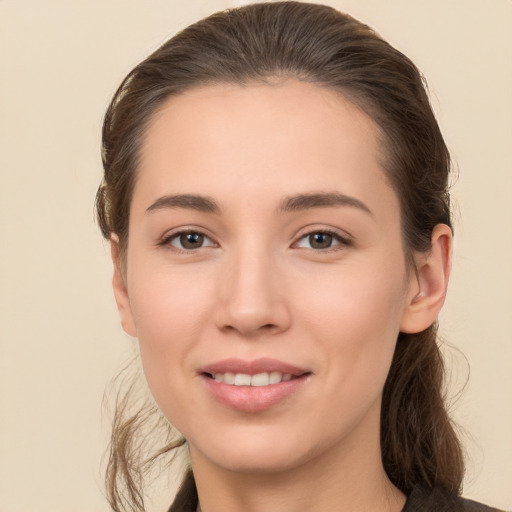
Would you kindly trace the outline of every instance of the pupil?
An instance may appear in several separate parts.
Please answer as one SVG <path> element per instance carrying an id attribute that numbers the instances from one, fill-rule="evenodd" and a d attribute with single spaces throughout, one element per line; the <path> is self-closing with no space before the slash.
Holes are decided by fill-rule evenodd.
<path id="1" fill-rule="evenodd" d="M 180 236 L 180 242 L 183 247 L 187 249 L 194 249 L 202 245 L 204 239 L 204 235 L 197 233 L 187 233 Z"/>
<path id="2" fill-rule="evenodd" d="M 312 248 L 322 249 L 329 248 L 332 243 L 332 235 L 325 233 L 315 233 L 309 236 L 310 244 Z"/>

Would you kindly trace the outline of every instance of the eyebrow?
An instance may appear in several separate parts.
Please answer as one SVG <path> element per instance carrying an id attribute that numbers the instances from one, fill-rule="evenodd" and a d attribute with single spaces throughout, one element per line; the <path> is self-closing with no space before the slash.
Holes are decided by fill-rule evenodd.
<path id="1" fill-rule="evenodd" d="M 217 214 L 220 213 L 220 209 L 217 203 L 211 198 L 205 196 L 190 194 L 178 194 L 174 195 L 167 195 L 159 198 L 146 209 L 146 213 L 149 213 L 153 211 L 164 209 L 172 209 L 181 208 L 194 210 L 207 213 L 213 213 Z"/>
<path id="2" fill-rule="evenodd" d="M 359 209 L 373 216 L 372 212 L 363 202 L 356 198 L 336 192 L 321 192 L 317 193 L 299 194 L 287 197 L 279 205 L 278 212 L 283 213 L 293 212 L 316 208 L 323 208 L 345 206 Z M 166 195 L 159 198 L 146 209 L 146 213 L 163 209 L 174 209 L 178 208 L 189 209 L 202 212 L 218 214 L 222 211 L 214 199 L 206 196 L 191 194 L 177 194 L 175 195 Z"/>
<path id="3" fill-rule="evenodd" d="M 300 211 L 313 208 L 323 208 L 343 206 L 351 207 L 359 209 L 372 216 L 373 214 L 367 205 L 358 199 L 338 192 L 331 192 L 323 193 L 319 193 L 299 194 L 285 198 L 281 203 L 279 207 L 279 212 L 291 212 Z"/>

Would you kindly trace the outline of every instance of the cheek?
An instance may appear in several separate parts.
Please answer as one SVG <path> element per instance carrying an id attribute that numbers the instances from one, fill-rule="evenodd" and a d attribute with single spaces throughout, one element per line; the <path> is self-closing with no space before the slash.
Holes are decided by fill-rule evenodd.
<path id="1" fill-rule="evenodd" d="M 129 273 L 129 287 L 130 301 L 139 339 L 148 344 L 161 343 L 165 346 L 173 340 L 173 333 L 176 335 L 196 329 L 199 324 L 198 319 L 205 313 L 211 300 L 214 284 L 210 276 L 205 275 L 204 269 L 196 265 L 193 272 L 189 269 L 156 262 L 148 258 L 146 263 L 142 257 L 138 261 L 135 257 Z"/>
<path id="2" fill-rule="evenodd" d="M 320 327 L 324 329 L 332 329 L 332 336 L 336 333 L 345 338 L 354 340 L 364 338 L 364 333 L 377 332 L 381 331 L 383 335 L 390 330 L 394 331 L 398 329 L 405 302 L 404 270 L 398 267 L 390 271 L 382 265 L 375 264 L 371 265 L 355 265 L 337 268 L 327 272 L 312 272 L 308 281 L 304 282 L 304 277 L 294 279 L 298 283 L 304 283 L 304 289 L 295 294 L 302 299 L 296 303 L 302 309 L 301 314 L 309 318 L 316 318 Z"/>
<path id="3" fill-rule="evenodd" d="M 345 269 L 337 275 L 327 276 L 320 281 L 316 275 L 314 292 L 304 295 L 309 299 L 301 304 L 301 310 L 297 317 L 303 319 L 303 329 L 307 330 L 317 341 L 318 346 L 323 348 L 322 353 L 329 357 L 325 364 L 331 367 L 332 386 L 340 386 L 339 379 L 343 380 L 344 390 L 357 396 L 366 389 L 374 393 L 381 390 L 387 376 L 393 355 L 403 310 L 405 296 L 399 272 L 389 274 L 374 266 L 361 271 L 356 268 Z"/>
<path id="4" fill-rule="evenodd" d="M 133 263 L 129 277 L 130 302 L 136 328 L 143 368 L 150 388 L 157 402 L 164 410 L 167 402 L 174 398 L 169 386 L 186 386 L 182 380 L 184 376 L 190 377 L 194 370 L 189 361 L 189 355 L 202 337 L 202 331 L 205 325 L 204 319 L 211 317 L 212 296 L 214 285 L 211 279 L 205 279 L 201 272 L 186 272 L 173 269 L 163 269 L 155 265 L 137 265 Z"/>

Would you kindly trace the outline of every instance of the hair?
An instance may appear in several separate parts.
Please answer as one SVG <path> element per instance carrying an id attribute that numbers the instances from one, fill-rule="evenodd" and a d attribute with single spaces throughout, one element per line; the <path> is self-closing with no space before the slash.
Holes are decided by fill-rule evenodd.
<path id="1" fill-rule="evenodd" d="M 452 227 L 449 192 L 450 156 L 432 110 L 425 81 L 414 64 L 366 25 L 328 6 L 290 1 L 254 4 L 213 14 L 178 33 L 132 70 L 118 88 L 105 115 L 102 134 L 102 154 L 104 177 L 96 196 L 97 215 L 103 236 L 109 240 L 114 233 L 119 239 L 121 261 L 126 255 L 131 197 L 137 177 L 138 156 L 145 131 L 155 112 L 170 98 L 194 87 L 223 83 L 243 85 L 254 83 L 272 83 L 278 80 L 295 79 L 338 91 L 372 118 L 379 127 L 385 154 L 383 169 L 400 202 L 402 231 L 406 256 L 411 267 L 414 251 L 429 252 L 433 228 L 440 222 Z M 383 465 L 392 483 L 407 495 L 415 485 L 438 486 L 454 493 L 460 493 L 464 469 L 462 450 L 453 425 L 447 413 L 444 392 L 444 368 L 435 325 L 417 334 L 400 333 L 383 394 L 381 418 L 381 445 Z M 185 440 L 168 437 L 166 445 L 153 456 L 142 459 L 138 431 L 148 414 L 148 409 L 126 415 L 127 401 L 121 398 L 114 422 L 107 474 L 108 497 L 114 510 L 143 511 L 143 469 L 158 456 L 171 453 Z M 185 503 L 195 491 L 190 473 L 179 499 Z M 172 510 L 182 509 L 176 500 Z"/>

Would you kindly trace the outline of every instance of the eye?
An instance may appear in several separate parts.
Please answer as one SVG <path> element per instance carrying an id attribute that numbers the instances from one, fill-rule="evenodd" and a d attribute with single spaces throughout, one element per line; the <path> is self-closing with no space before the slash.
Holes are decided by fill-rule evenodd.
<path id="1" fill-rule="evenodd" d="M 296 247 L 318 250 L 327 250 L 339 246 L 346 246 L 350 245 L 350 241 L 331 231 L 316 231 L 303 235 L 296 244 Z"/>
<path id="2" fill-rule="evenodd" d="M 211 239 L 201 232 L 191 230 L 189 231 L 184 231 L 175 233 L 163 240 L 163 245 L 169 245 L 179 250 L 185 251 L 189 251 L 207 247 L 215 246 L 214 242 Z"/>

